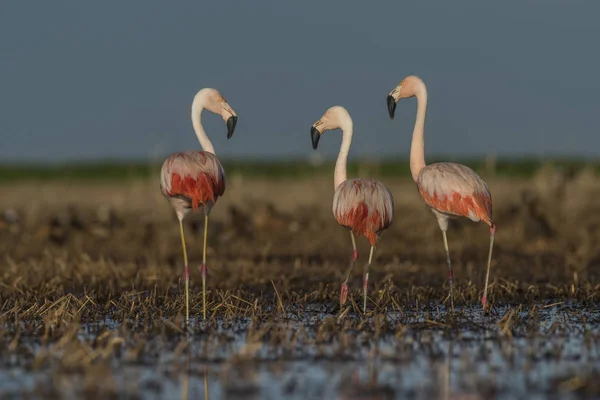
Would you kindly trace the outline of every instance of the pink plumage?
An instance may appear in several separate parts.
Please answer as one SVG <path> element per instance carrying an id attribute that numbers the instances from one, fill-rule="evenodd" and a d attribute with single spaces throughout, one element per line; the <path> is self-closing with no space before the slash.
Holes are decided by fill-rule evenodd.
<path id="1" fill-rule="evenodd" d="M 436 163 L 423 168 L 418 175 L 417 183 L 420 194 L 426 204 L 433 209 L 449 217 L 465 217 L 477 222 L 482 221 L 491 227 L 492 223 L 492 198 L 486 183 L 469 167 L 455 163 Z"/>
<path id="2" fill-rule="evenodd" d="M 333 207 L 333 213 L 336 220 L 339 224 L 352 230 L 355 234 L 367 237 L 371 245 L 375 246 L 379 233 L 389 227 L 393 219 L 394 208 L 393 205 L 393 198 L 390 192 L 384 185 L 377 181 L 370 179 L 351 179 L 345 181 L 339 185 L 334 194 Z"/>
<path id="3" fill-rule="evenodd" d="M 161 171 L 161 192 L 167 197 L 183 200 L 180 207 L 195 209 L 205 206 L 205 213 L 209 213 L 212 206 L 225 192 L 225 175 L 221 164 L 214 154 L 203 151 L 189 151 L 171 154 L 164 162 Z"/>

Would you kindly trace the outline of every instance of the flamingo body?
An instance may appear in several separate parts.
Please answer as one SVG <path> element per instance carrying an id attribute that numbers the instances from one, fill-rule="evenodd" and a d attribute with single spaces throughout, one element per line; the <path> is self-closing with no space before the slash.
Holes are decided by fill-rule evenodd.
<path id="1" fill-rule="evenodd" d="M 369 179 L 349 179 L 340 184 L 334 193 L 333 206 L 333 213 L 336 220 L 339 224 L 353 231 L 355 234 L 367 237 L 371 245 L 375 246 L 379 233 L 391 225 L 394 211 L 393 198 L 389 190 L 381 183 L 375 180 Z"/>
<path id="2" fill-rule="evenodd" d="M 425 203 L 433 210 L 447 218 L 460 217 L 466 217 L 475 222 L 484 221 L 487 225 L 492 226 L 492 201 L 490 192 L 486 183 L 471 169 L 464 165 L 456 163 L 436 163 L 423 168 L 420 172 L 416 182 L 421 196 Z"/>
<path id="3" fill-rule="evenodd" d="M 356 262 L 358 255 L 354 234 L 363 235 L 368 238 L 371 248 L 363 279 L 363 312 L 366 312 L 369 271 L 378 237 L 381 232 L 392 224 L 394 208 L 391 192 L 380 182 L 370 179 L 347 179 L 347 159 L 353 135 L 353 122 L 347 110 L 340 106 L 335 106 L 328 109 L 325 113 L 311 128 L 311 137 L 313 148 L 317 149 L 320 136 L 327 130 L 342 129 L 342 141 L 334 172 L 334 186 L 333 213 L 336 220 L 339 224 L 349 229 L 353 247 L 353 253 L 351 261 L 341 288 L 340 297 L 340 307 L 345 304 L 348 292 L 347 282 Z"/>
<path id="4" fill-rule="evenodd" d="M 196 210 L 204 206 L 205 215 L 209 213 L 211 208 L 224 193 L 225 189 L 225 175 L 222 165 L 214 154 L 204 151 L 189 151 L 176 153 L 168 157 L 163 164 L 161 171 L 161 188 L 163 195 L 169 199 L 178 199 L 173 203 L 177 212 L 186 212 L 192 209 Z"/>
<path id="5" fill-rule="evenodd" d="M 233 134 L 237 123 L 237 115 L 225 99 L 216 89 L 204 88 L 197 92 L 192 103 L 191 112 L 191 118 L 195 133 L 203 150 L 172 153 L 164 162 L 161 169 L 160 183 L 161 191 L 174 209 L 178 217 L 184 262 L 186 325 L 189 320 L 189 271 L 184 231 L 183 220 L 190 211 L 203 208 L 204 214 L 204 229 L 203 256 L 201 268 L 203 305 L 203 316 L 206 320 L 206 280 L 207 272 L 206 259 L 209 213 L 216 202 L 225 192 L 225 174 L 221 164 L 215 155 L 214 147 L 205 132 L 201 122 L 202 111 L 206 109 L 212 113 L 220 115 L 227 126 L 227 136 L 228 140 Z"/>
<path id="6" fill-rule="evenodd" d="M 417 185 L 420 195 L 436 216 L 443 236 L 448 268 L 448 281 L 450 285 L 450 298 L 452 309 L 454 311 L 453 278 L 453 271 L 447 239 L 448 218 L 465 217 L 477 222 L 482 221 L 490 227 L 490 242 L 484 290 L 482 300 L 484 311 L 487 304 L 487 294 L 494 239 L 496 227 L 492 220 L 492 201 L 490 192 L 486 183 L 471 169 L 461 164 L 453 163 L 438 163 L 426 166 L 424 155 L 424 131 L 428 96 L 426 86 L 420 78 L 414 75 L 404 78 L 388 95 L 386 101 L 390 118 L 394 118 L 395 109 L 398 102 L 403 98 L 417 97 L 417 114 L 413 131 L 410 155 L 410 168 L 412 176 Z"/>

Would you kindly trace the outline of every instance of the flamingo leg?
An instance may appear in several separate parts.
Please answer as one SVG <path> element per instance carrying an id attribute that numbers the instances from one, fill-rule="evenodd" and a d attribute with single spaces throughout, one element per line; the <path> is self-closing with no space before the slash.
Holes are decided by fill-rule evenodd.
<path id="1" fill-rule="evenodd" d="M 350 275 L 355 265 L 358 258 L 358 252 L 356 247 L 356 243 L 354 235 L 352 231 L 349 232 L 351 237 L 353 248 L 353 255 L 348 269 L 346 275 L 346 277 L 341 286 L 340 303 L 340 307 L 341 309 L 347 300 L 348 288 L 347 282 L 348 282 Z"/>
<path id="2" fill-rule="evenodd" d="M 448 246 L 446 230 L 442 230 L 444 242 L 445 249 L 447 258 L 448 270 L 448 280 L 450 288 L 450 296 L 452 312 L 454 312 L 454 305 L 453 274 L 453 270 L 450 257 L 449 250 L 449 246 Z"/>
<path id="3" fill-rule="evenodd" d="M 184 268 L 185 290 L 186 316 L 185 321 L 187 325 L 189 321 L 189 273 L 187 253 L 183 225 L 183 219 L 179 219 L 180 231 L 183 252 L 184 264 Z"/>
<path id="4" fill-rule="evenodd" d="M 363 312 L 366 313 L 367 297 L 367 292 L 369 273 L 369 269 L 371 265 L 373 253 L 374 251 L 374 246 L 371 246 L 368 264 L 366 265 L 364 278 L 363 285 Z"/>
<path id="5" fill-rule="evenodd" d="M 209 218 L 208 220 L 208 215 L 205 215 L 204 233 L 203 256 L 203 260 L 201 268 L 202 283 L 203 305 L 203 319 L 206 320 L 206 281 L 207 271 L 206 260 L 207 244 L 208 224 Z"/>
<path id="6" fill-rule="evenodd" d="M 489 276 L 491 264 L 492 257 L 492 253 L 494 241 L 496 227 L 497 226 L 493 225 L 490 228 L 490 242 L 487 267 L 485 284 L 484 288 L 484 292 L 481 302 L 482 300 L 482 304 L 484 311 L 485 311 L 487 303 L 487 295 Z"/>

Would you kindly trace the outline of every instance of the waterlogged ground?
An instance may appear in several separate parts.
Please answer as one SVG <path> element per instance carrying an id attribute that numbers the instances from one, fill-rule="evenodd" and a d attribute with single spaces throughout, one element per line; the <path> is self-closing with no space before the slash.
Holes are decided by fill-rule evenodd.
<path id="1" fill-rule="evenodd" d="M 184 330 L 169 320 L 131 321 L 123 326 L 109 319 L 81 325 L 57 341 L 45 343 L 43 338 L 25 336 L 30 324 L 22 323 L 19 343 L 11 356 L 2 358 L 0 373 L 0 398 L 47 397 L 71 398 L 115 396 L 119 398 L 302 399 L 309 398 L 340 399 L 453 398 L 457 399 L 516 398 L 600 398 L 600 312 L 596 306 L 562 302 L 536 304 L 497 307 L 488 315 L 483 315 L 479 306 L 459 307 L 454 315 L 436 307 L 425 310 L 374 312 L 364 317 L 348 309 L 341 317 L 335 306 L 327 304 L 309 304 L 301 307 L 287 306 L 283 312 L 277 305 L 267 308 L 261 317 L 215 318 L 205 322 L 192 319 L 190 330 Z"/>

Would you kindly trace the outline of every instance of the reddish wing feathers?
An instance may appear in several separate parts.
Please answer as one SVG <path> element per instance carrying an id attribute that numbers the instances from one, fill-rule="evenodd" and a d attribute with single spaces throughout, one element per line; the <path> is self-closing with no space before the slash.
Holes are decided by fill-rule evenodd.
<path id="1" fill-rule="evenodd" d="M 492 225 L 492 199 L 486 183 L 471 169 L 463 165 L 455 163 L 436 163 L 426 167 L 420 172 L 417 183 L 420 194 L 427 205 L 436 210 L 445 214 L 460 216 L 476 221 L 483 221 L 489 225 Z"/>
<path id="2" fill-rule="evenodd" d="M 213 177 L 206 173 L 200 173 L 195 179 L 189 176 L 182 177 L 177 173 L 173 172 L 171 176 L 171 189 L 166 193 L 171 196 L 176 195 L 182 195 L 191 199 L 192 206 L 195 210 L 209 201 L 215 202 L 217 198 L 223 194 L 224 186 Z"/>
<path id="3" fill-rule="evenodd" d="M 187 152 L 174 154 L 167 159 L 163 165 L 161 186 L 164 194 L 168 196 L 183 196 L 190 199 L 192 207 L 196 209 L 204 205 L 209 201 L 213 203 L 225 192 L 225 179 L 223 170 L 220 163 L 214 154 L 201 151 Z"/>
<path id="4" fill-rule="evenodd" d="M 369 207 L 364 203 L 360 203 L 353 208 L 335 217 L 340 225 L 350 228 L 355 233 L 358 235 L 363 235 L 368 238 L 370 244 L 374 246 L 376 243 L 377 233 L 384 228 L 379 226 L 380 215 L 378 210 L 374 210 L 373 214 L 369 218 Z"/>
<path id="5" fill-rule="evenodd" d="M 389 191 L 379 182 L 371 180 L 354 179 L 356 180 L 348 180 L 342 183 L 335 192 L 333 210 L 335 218 L 340 225 L 350 228 L 356 235 L 364 235 L 370 241 L 371 245 L 375 245 L 379 232 L 387 228 L 391 224 L 393 217 L 393 200 Z"/>
<path id="6" fill-rule="evenodd" d="M 463 196 L 459 193 L 455 192 L 450 195 L 444 195 L 438 196 L 437 192 L 431 195 L 419 187 L 420 194 L 427 205 L 441 212 L 473 219 L 472 217 L 476 216 L 478 220 L 483 221 L 489 225 L 493 224 L 491 219 L 492 209 L 491 197 L 486 193 L 474 193 L 469 196 Z"/>

